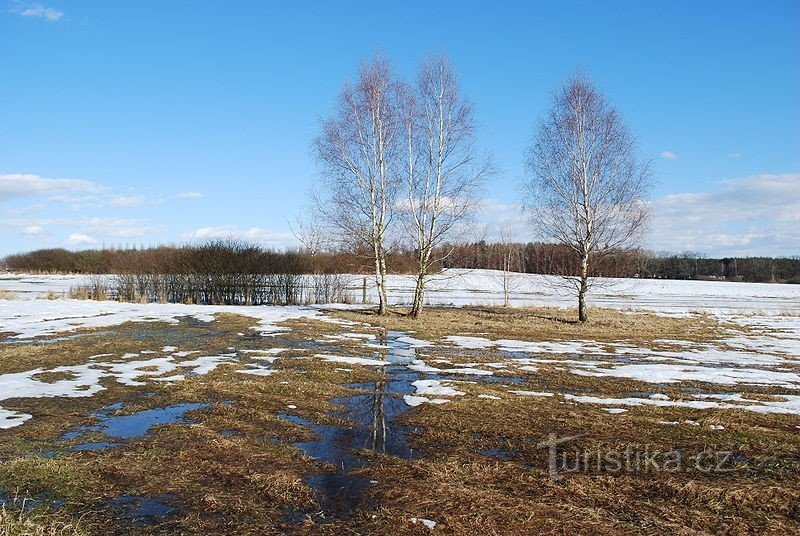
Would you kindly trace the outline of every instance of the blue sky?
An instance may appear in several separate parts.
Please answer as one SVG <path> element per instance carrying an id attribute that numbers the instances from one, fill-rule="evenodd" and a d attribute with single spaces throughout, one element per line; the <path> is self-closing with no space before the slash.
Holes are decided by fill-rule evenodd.
<path id="1" fill-rule="evenodd" d="M 0 254 L 51 246 L 80 247 L 180 242 L 234 234 L 280 248 L 294 242 L 287 223 L 301 210 L 316 173 L 310 147 L 321 117 L 330 111 L 339 88 L 355 74 L 359 61 L 381 51 L 400 74 L 411 79 L 426 53 L 446 52 L 460 71 L 463 90 L 476 105 L 480 144 L 493 154 L 500 172 L 484 187 L 484 221 L 519 223 L 518 190 L 524 149 L 555 87 L 579 67 L 592 77 L 624 115 L 640 141 L 643 156 L 653 157 L 659 183 L 653 194 L 654 222 L 645 245 L 660 250 L 695 250 L 711 255 L 800 255 L 800 2 L 482 2 L 388 2 L 4 1 L 0 2 Z"/>

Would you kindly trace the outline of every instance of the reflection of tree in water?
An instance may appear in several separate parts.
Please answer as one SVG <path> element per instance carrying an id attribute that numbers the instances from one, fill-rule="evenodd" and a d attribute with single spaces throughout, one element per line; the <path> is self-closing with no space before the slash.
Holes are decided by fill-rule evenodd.
<path id="1" fill-rule="evenodd" d="M 384 398 L 386 391 L 386 380 L 375 382 L 375 388 L 372 397 L 372 450 L 378 451 L 386 453 L 386 438 L 387 430 L 385 413 L 384 408 Z"/>
<path id="2" fill-rule="evenodd" d="M 341 420 L 339 425 L 322 425 L 288 414 L 284 418 L 310 428 L 319 439 L 294 444 L 311 457 L 325 461 L 337 468 L 335 472 L 327 472 L 308 475 L 305 480 L 314 490 L 324 516 L 348 517 L 362 500 L 364 491 L 370 486 L 368 479 L 352 475 L 350 471 L 369 464 L 371 458 L 361 456 L 357 450 L 366 449 L 407 459 L 416 457 L 420 454 L 408 446 L 406 438 L 408 432 L 416 430 L 394 422 L 396 418 L 411 409 L 403 400 L 403 395 L 412 393 L 414 389 L 412 382 L 420 378 L 423 374 L 408 369 L 407 364 L 414 359 L 414 349 L 405 343 L 396 340 L 403 333 L 396 333 L 380 341 L 390 349 L 385 359 L 391 363 L 374 371 L 382 376 L 380 381 L 375 382 L 348 384 L 356 393 L 332 401 L 345 407 L 334 415 Z"/>
<path id="3" fill-rule="evenodd" d="M 355 448 L 366 448 L 382 453 L 403 456 L 407 455 L 408 448 L 405 439 L 404 427 L 393 422 L 394 418 L 408 409 L 402 399 L 393 392 L 391 387 L 392 381 L 390 377 L 384 377 L 384 379 L 364 386 L 363 390 L 368 392 L 353 397 L 348 405 L 350 409 L 348 417 L 356 424 L 353 436 Z"/>

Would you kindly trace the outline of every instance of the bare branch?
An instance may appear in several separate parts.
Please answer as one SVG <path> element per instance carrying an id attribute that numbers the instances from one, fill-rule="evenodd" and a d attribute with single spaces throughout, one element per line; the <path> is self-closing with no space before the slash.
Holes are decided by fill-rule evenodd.
<path id="1" fill-rule="evenodd" d="M 528 151 L 526 161 L 529 178 L 525 185 L 527 192 L 527 207 L 542 236 L 573 250 L 580 260 L 580 274 L 564 274 L 575 288 L 579 302 L 579 320 L 586 320 L 585 295 L 591 284 L 590 278 L 593 264 L 599 259 L 613 252 L 636 246 L 646 228 L 648 216 L 648 205 L 645 200 L 652 186 L 650 163 L 638 160 L 636 143 L 619 114 L 585 76 L 578 75 L 569 80 L 556 94 L 554 103 L 541 122 L 532 147 Z"/>

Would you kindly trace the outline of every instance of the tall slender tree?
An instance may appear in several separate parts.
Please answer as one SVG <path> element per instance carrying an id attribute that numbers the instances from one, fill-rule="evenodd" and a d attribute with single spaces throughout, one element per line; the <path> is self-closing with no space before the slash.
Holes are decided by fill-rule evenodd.
<path id="1" fill-rule="evenodd" d="M 388 62 L 381 57 L 361 66 L 356 84 L 344 86 L 339 96 L 336 111 L 322 123 L 322 131 L 315 141 L 314 146 L 322 168 L 322 182 L 315 195 L 317 209 L 329 225 L 337 229 L 341 241 L 368 251 L 374 267 L 380 314 L 387 313 L 386 266 L 386 241 L 392 223 L 400 186 L 397 173 L 392 169 L 398 140 L 397 89 Z"/>
<path id="2" fill-rule="evenodd" d="M 432 56 L 425 61 L 420 70 L 416 88 L 406 88 L 401 93 L 401 118 L 405 164 L 402 168 L 405 181 L 404 221 L 409 239 L 417 253 L 417 269 L 415 290 L 410 315 L 418 317 L 423 307 L 426 281 L 434 265 L 448 255 L 441 247 L 455 232 L 464 227 L 476 208 L 478 189 L 482 179 L 491 171 L 490 161 L 479 156 L 474 146 L 476 126 L 471 105 L 461 94 L 456 72 L 445 56 Z"/>
<path id="3" fill-rule="evenodd" d="M 527 154 L 527 206 L 542 237 L 568 247 L 579 259 L 579 273 L 562 274 L 577 296 L 579 322 L 587 321 L 586 296 L 592 284 L 592 271 L 597 261 L 610 254 L 636 245 L 646 227 L 648 212 L 647 196 L 652 185 L 650 163 L 638 158 L 635 140 L 618 112 L 583 74 L 571 78 L 556 92 L 553 105 L 541 121 L 534 141 Z"/>

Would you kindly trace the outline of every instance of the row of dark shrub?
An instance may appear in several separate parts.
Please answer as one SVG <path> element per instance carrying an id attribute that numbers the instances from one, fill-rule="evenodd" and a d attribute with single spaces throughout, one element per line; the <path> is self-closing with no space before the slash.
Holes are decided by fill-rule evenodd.
<path id="1" fill-rule="evenodd" d="M 70 289 L 69 297 L 75 299 L 107 300 L 112 299 L 125 302 L 148 303 L 152 302 L 215 305 L 301 305 L 351 302 L 353 298 L 347 287 L 346 276 L 331 274 L 125 274 L 108 276 L 102 275 L 89 276 Z"/>
<path id="2" fill-rule="evenodd" d="M 355 251 L 327 251 L 314 254 L 298 250 L 278 251 L 233 240 L 219 240 L 198 245 L 166 246 L 137 249 L 96 249 L 76 251 L 61 249 L 45 249 L 8 256 L 0 261 L 0 265 L 11 271 L 35 273 L 124 274 L 265 274 L 370 273 L 372 269 L 368 256 Z M 413 268 L 413 251 L 398 249 L 389 252 L 390 266 L 399 273 L 410 272 Z"/>

